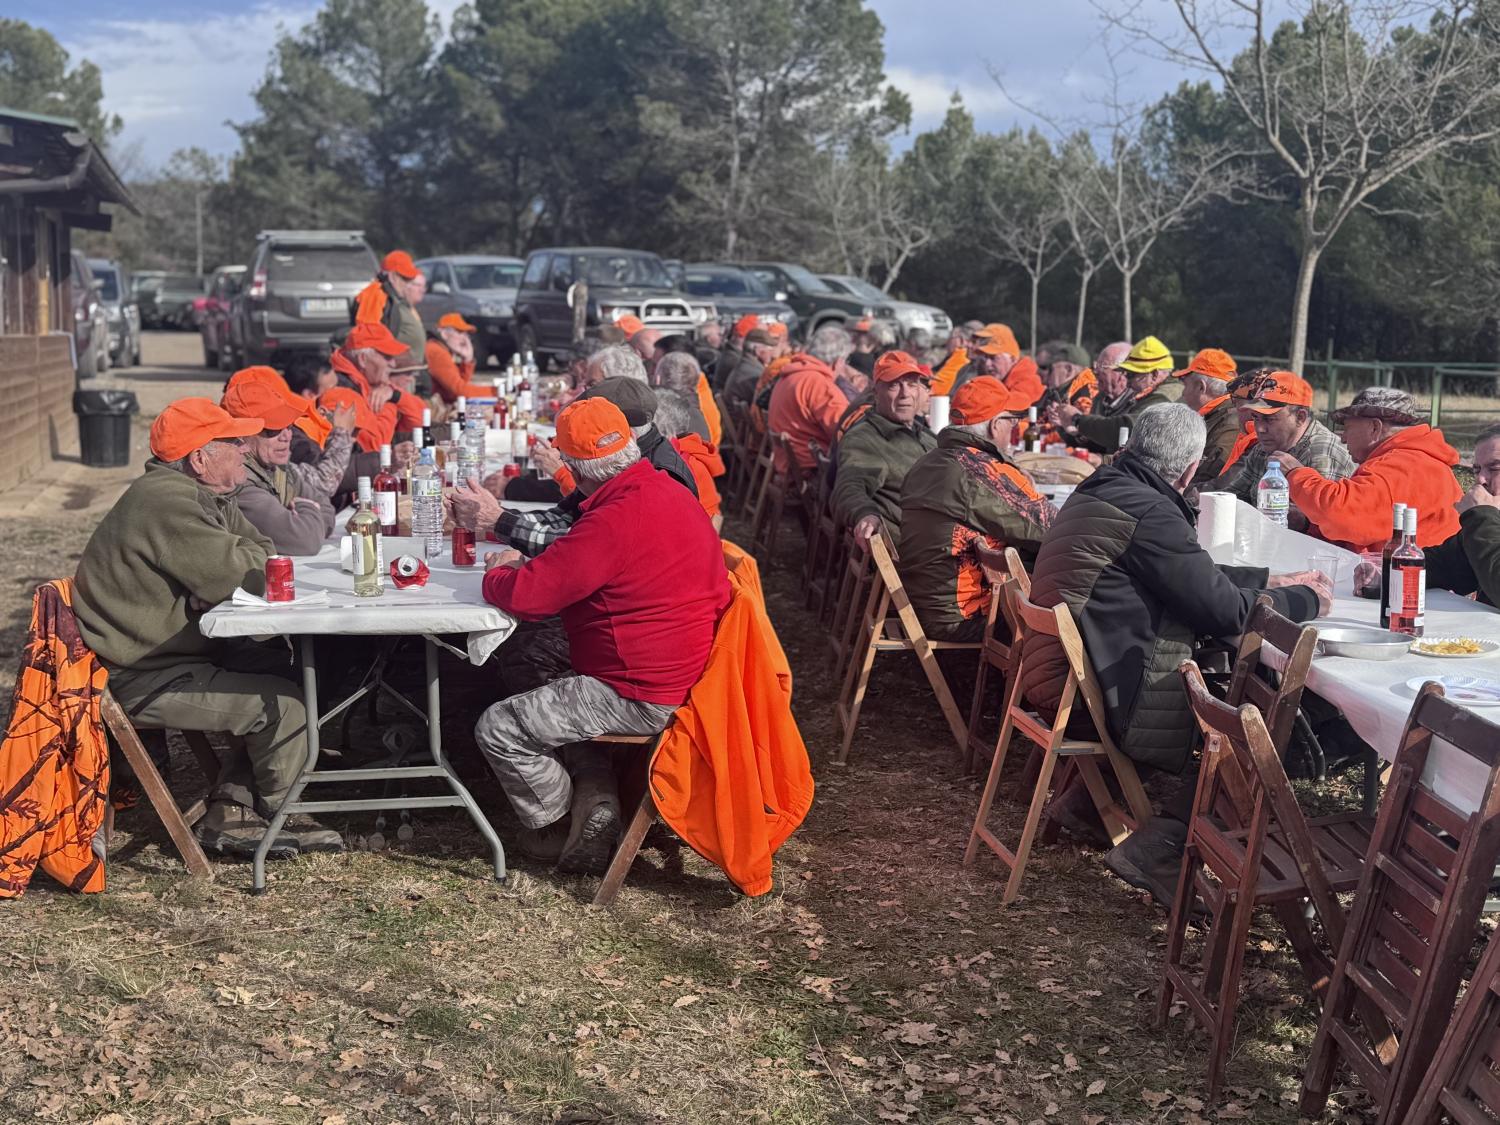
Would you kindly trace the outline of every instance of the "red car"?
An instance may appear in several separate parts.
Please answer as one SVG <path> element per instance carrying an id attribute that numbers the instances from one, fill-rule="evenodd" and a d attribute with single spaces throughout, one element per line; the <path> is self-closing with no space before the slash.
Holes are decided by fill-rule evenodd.
<path id="1" fill-rule="evenodd" d="M 231 302 L 242 286 L 246 269 L 244 265 L 221 266 L 211 277 L 206 295 L 193 302 L 194 312 L 202 340 L 205 367 L 228 369 L 232 356 L 232 350 L 229 346 L 229 319 Z"/>

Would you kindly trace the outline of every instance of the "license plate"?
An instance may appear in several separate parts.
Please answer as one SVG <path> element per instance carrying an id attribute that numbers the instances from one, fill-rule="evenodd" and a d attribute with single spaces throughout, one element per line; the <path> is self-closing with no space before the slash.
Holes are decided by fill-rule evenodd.
<path id="1" fill-rule="evenodd" d="M 334 297 L 336 298 L 303 298 L 300 303 L 300 311 L 303 316 L 343 312 L 347 312 L 349 305 L 346 299 Z"/>

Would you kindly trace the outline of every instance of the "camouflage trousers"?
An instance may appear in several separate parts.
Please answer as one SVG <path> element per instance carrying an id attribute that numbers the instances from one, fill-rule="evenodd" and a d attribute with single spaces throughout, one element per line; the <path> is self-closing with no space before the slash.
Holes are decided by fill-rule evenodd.
<path id="1" fill-rule="evenodd" d="M 575 774 L 590 770 L 610 771 L 608 752 L 595 746 L 577 745 L 605 733 L 648 735 L 663 731 L 677 707 L 625 699 L 603 681 L 584 675 L 572 675 L 496 703 L 487 708 L 476 725 L 475 738 L 522 823 L 531 828 L 546 827 L 569 813 Z"/>

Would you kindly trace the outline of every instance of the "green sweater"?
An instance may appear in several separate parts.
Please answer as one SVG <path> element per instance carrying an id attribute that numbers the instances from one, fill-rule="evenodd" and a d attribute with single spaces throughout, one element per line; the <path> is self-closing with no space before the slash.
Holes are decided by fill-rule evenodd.
<path id="1" fill-rule="evenodd" d="M 1180 402 L 1182 395 L 1182 380 L 1169 375 L 1162 383 L 1145 395 L 1130 402 L 1125 410 L 1113 415 L 1080 415 L 1074 423 L 1079 445 L 1098 453 L 1116 453 L 1119 448 L 1119 430 L 1123 427 L 1134 430 L 1136 418 L 1145 410 L 1159 404 Z"/>
<path id="2" fill-rule="evenodd" d="M 188 608 L 189 595 L 213 606 L 227 599 L 238 585 L 255 594 L 264 592 L 264 566 L 273 544 L 246 520 L 230 497 L 215 494 L 187 475 L 151 460 L 96 528 L 81 557 L 76 571 L 74 606 L 83 638 L 108 668 L 150 669 L 210 659 L 224 642 L 204 637 L 197 626 L 201 613 Z"/>
<path id="3" fill-rule="evenodd" d="M 869 514 L 880 515 L 893 533 L 899 528 L 901 516 L 901 488 L 907 473 L 919 458 L 936 447 L 937 440 L 922 418 L 909 427 L 887 419 L 871 409 L 849 428 L 838 444 L 838 468 L 832 496 L 833 511 L 842 526 L 848 527 Z"/>

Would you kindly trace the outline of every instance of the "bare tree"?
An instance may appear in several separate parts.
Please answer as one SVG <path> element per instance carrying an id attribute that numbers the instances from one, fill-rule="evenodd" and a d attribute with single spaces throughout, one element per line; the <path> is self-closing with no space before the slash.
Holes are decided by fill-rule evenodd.
<path id="1" fill-rule="evenodd" d="M 1093 197 L 1097 194 L 1096 179 L 1089 171 L 1097 162 L 1097 155 L 1087 134 L 1080 134 L 1066 143 L 1061 154 L 1063 172 L 1058 182 L 1062 212 L 1070 243 L 1070 250 L 1078 272 L 1078 291 L 1075 324 L 1074 344 L 1082 345 L 1090 283 L 1093 277 L 1109 263 L 1104 233 L 1095 219 L 1104 210 Z"/>
<path id="2" fill-rule="evenodd" d="M 1178 36 L 1163 35 L 1153 7 L 1149 15 L 1139 0 L 1114 12 L 1097 0 L 1106 17 L 1162 56 L 1209 73 L 1221 82 L 1226 99 L 1288 179 L 1297 204 L 1300 262 L 1291 315 L 1290 366 L 1300 372 L 1304 363 L 1311 291 L 1320 257 L 1353 211 L 1435 154 L 1500 136 L 1500 5 L 1483 0 L 1277 0 L 1278 11 L 1290 7 L 1299 20 L 1268 32 L 1270 0 L 1171 0 L 1180 24 Z M 1249 35 L 1249 43 L 1238 55 L 1225 55 L 1222 42 Z"/>

